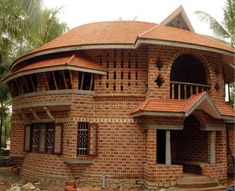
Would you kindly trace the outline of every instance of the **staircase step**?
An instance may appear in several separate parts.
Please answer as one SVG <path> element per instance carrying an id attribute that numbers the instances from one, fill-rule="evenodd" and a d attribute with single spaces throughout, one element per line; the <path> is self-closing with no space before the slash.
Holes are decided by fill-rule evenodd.
<path id="1" fill-rule="evenodd" d="M 180 188 L 174 191 L 225 191 L 226 189 L 226 187 L 224 186 L 214 186 L 212 187 L 197 188 Z"/>
<path id="2" fill-rule="evenodd" d="M 213 187 L 218 186 L 216 182 L 212 180 L 208 177 L 204 176 L 186 176 L 178 180 L 177 181 L 178 187 L 181 188 L 202 188 Z"/>
<path id="3" fill-rule="evenodd" d="M 182 178 L 178 179 L 177 182 L 177 189 L 174 191 L 224 191 L 226 190 L 226 186 L 218 185 L 218 183 L 206 176 L 204 176 L 200 174 L 185 173 Z"/>

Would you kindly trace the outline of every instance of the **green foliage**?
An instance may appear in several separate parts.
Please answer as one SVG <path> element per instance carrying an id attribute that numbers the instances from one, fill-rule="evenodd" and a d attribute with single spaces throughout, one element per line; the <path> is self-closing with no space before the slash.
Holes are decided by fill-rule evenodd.
<path id="1" fill-rule="evenodd" d="M 10 130 L 11 100 L 10 92 L 7 86 L 1 82 L 4 75 L 9 72 L 10 64 L 16 57 L 34 49 L 55 38 L 59 36 L 67 30 L 69 29 L 66 24 L 60 22 L 57 16 L 60 9 L 42 9 L 42 0 L 0 0 L 0 149 L 1 147 L 2 131 L 5 139 L 9 134 Z M 4 129 L 4 133 L 2 130 Z"/>
<path id="2" fill-rule="evenodd" d="M 199 11 L 195 12 L 199 17 L 201 20 L 209 24 L 210 27 L 216 37 L 218 37 L 218 39 L 214 38 L 217 40 L 226 44 L 228 44 L 232 47 L 235 47 L 235 0 L 226 0 L 226 4 L 223 10 L 224 14 L 223 22 L 219 23 L 217 20 L 207 13 L 202 11 Z M 235 100 L 235 83 L 233 83 L 231 84 L 230 93 L 230 104 L 234 106 Z"/>
<path id="3" fill-rule="evenodd" d="M 37 47 L 39 47 L 48 42 L 59 36 L 68 30 L 66 23 L 60 22 L 57 16 L 60 10 L 60 8 L 57 8 L 53 9 L 44 9 L 42 13 L 41 27 L 42 27 L 40 31 L 35 31 L 30 33 L 28 40 L 28 45 L 26 46 L 25 47 L 29 49 L 33 49 Z"/>
<path id="4" fill-rule="evenodd" d="M 217 21 L 217 20 L 207 13 L 202 11 L 197 11 L 195 12 L 199 17 L 201 21 L 208 23 L 210 28 L 213 32 L 215 36 L 222 40 L 222 41 L 227 42 L 233 47 L 235 46 L 235 0 L 227 0 L 226 3 L 224 10 L 223 8 L 224 14 L 223 22 L 221 23 Z"/>

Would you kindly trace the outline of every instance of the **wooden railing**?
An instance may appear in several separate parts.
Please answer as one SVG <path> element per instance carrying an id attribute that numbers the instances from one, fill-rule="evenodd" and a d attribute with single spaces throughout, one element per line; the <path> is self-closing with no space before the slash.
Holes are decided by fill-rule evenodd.
<path id="1" fill-rule="evenodd" d="M 210 88 L 210 86 L 208 85 L 194 83 L 182 82 L 175 81 L 171 81 L 170 84 L 170 98 L 173 99 L 187 99 L 192 95 L 205 91 L 208 91 Z"/>

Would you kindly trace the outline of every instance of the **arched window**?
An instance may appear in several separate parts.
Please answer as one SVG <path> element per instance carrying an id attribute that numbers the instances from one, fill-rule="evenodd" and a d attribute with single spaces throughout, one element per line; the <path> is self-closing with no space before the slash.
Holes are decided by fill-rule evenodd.
<path id="1" fill-rule="evenodd" d="M 171 86 L 170 97 L 174 99 L 186 99 L 190 97 L 191 95 L 196 94 L 203 91 L 206 91 L 210 88 L 207 84 L 207 78 L 205 69 L 203 65 L 199 59 L 192 55 L 187 54 L 183 54 L 176 58 L 172 66 L 170 76 Z"/>

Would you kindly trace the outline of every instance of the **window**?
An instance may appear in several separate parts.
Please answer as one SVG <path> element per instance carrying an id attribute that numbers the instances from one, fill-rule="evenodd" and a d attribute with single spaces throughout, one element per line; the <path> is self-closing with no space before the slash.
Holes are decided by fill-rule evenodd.
<path id="1" fill-rule="evenodd" d="M 47 123 L 36 123 L 38 124 L 26 125 L 25 128 L 25 141 L 24 150 L 27 152 L 38 152 L 54 154 L 61 154 L 62 150 L 62 126 L 61 124 Z"/>
<path id="2" fill-rule="evenodd" d="M 96 123 L 80 122 L 78 123 L 77 146 L 77 154 L 80 156 L 95 156 L 97 155 L 98 137 L 98 127 Z"/>
<path id="3" fill-rule="evenodd" d="M 224 96 L 225 102 L 229 102 L 230 100 L 230 87 L 229 83 L 225 83 L 224 86 Z"/>
<path id="4" fill-rule="evenodd" d="M 94 74 L 90 73 L 82 72 L 80 72 L 78 78 L 79 86 L 78 84 L 78 89 L 82 90 L 86 90 L 93 91 L 94 89 Z"/>

